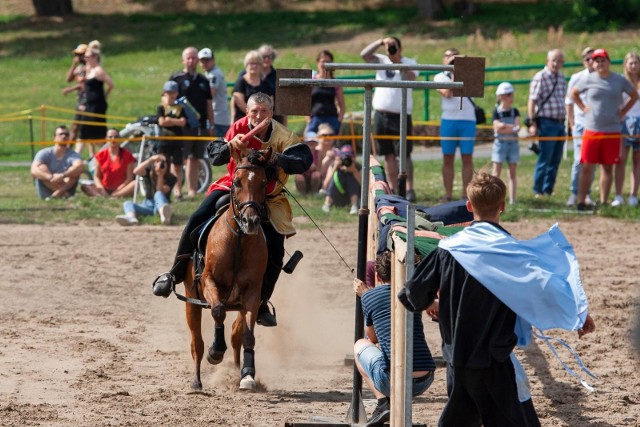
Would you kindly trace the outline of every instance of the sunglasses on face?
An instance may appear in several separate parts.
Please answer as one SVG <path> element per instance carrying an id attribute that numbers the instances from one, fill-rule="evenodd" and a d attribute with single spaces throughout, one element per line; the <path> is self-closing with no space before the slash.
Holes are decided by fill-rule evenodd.
<path id="1" fill-rule="evenodd" d="M 335 135 L 333 134 L 328 134 L 324 133 L 322 134 L 318 134 L 318 137 L 329 137 Z"/>
<path id="2" fill-rule="evenodd" d="M 71 134 L 68 132 L 60 132 L 62 133 L 57 133 L 56 136 L 68 136 Z"/>
<path id="3" fill-rule="evenodd" d="M 262 58 L 265 59 L 273 59 L 273 54 L 268 54 L 270 55 L 263 55 Z"/>

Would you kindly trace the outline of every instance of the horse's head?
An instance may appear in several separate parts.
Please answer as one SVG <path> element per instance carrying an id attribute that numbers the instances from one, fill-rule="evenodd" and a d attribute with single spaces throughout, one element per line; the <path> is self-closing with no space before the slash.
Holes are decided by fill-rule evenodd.
<path id="1" fill-rule="evenodd" d="M 239 159 L 235 171 L 231 191 L 231 199 L 233 216 L 241 232 L 245 234 L 257 234 L 261 221 L 266 218 L 266 200 L 267 184 L 274 179 L 276 169 L 272 162 L 272 148 L 265 150 L 251 150 L 247 156 Z"/>

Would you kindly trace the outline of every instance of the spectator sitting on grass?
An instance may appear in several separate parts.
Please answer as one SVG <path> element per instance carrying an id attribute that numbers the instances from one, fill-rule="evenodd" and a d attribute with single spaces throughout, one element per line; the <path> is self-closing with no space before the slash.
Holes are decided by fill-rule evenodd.
<path id="1" fill-rule="evenodd" d="M 68 127 L 61 125 L 55 128 L 54 137 L 55 145 L 38 151 L 31 166 L 31 174 L 35 179 L 35 185 L 38 196 L 42 199 L 70 197 L 75 195 L 79 177 L 85 169 L 81 156 L 77 153 L 68 147 L 70 133 Z"/>

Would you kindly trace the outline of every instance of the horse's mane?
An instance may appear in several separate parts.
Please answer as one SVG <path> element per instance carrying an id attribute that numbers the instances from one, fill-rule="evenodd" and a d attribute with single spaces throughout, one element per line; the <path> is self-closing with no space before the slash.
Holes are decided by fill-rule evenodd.
<path id="1" fill-rule="evenodd" d="M 268 151 L 264 150 L 251 150 L 247 157 L 247 161 L 252 164 L 257 166 L 264 167 L 266 175 L 268 181 L 272 181 L 276 180 L 278 176 L 277 163 L 277 156 L 272 153 L 270 148 Z"/>

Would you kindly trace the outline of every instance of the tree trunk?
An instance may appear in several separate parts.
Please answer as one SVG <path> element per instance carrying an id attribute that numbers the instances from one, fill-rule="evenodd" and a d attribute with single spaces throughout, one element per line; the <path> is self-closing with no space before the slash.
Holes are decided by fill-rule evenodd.
<path id="1" fill-rule="evenodd" d="M 73 13 L 73 9 L 72 0 L 32 0 L 36 13 L 36 15 L 42 17 L 67 15 Z"/>
<path id="2" fill-rule="evenodd" d="M 443 10 L 444 5 L 442 0 L 416 0 L 419 16 L 429 19 L 433 19 L 437 14 Z"/>

